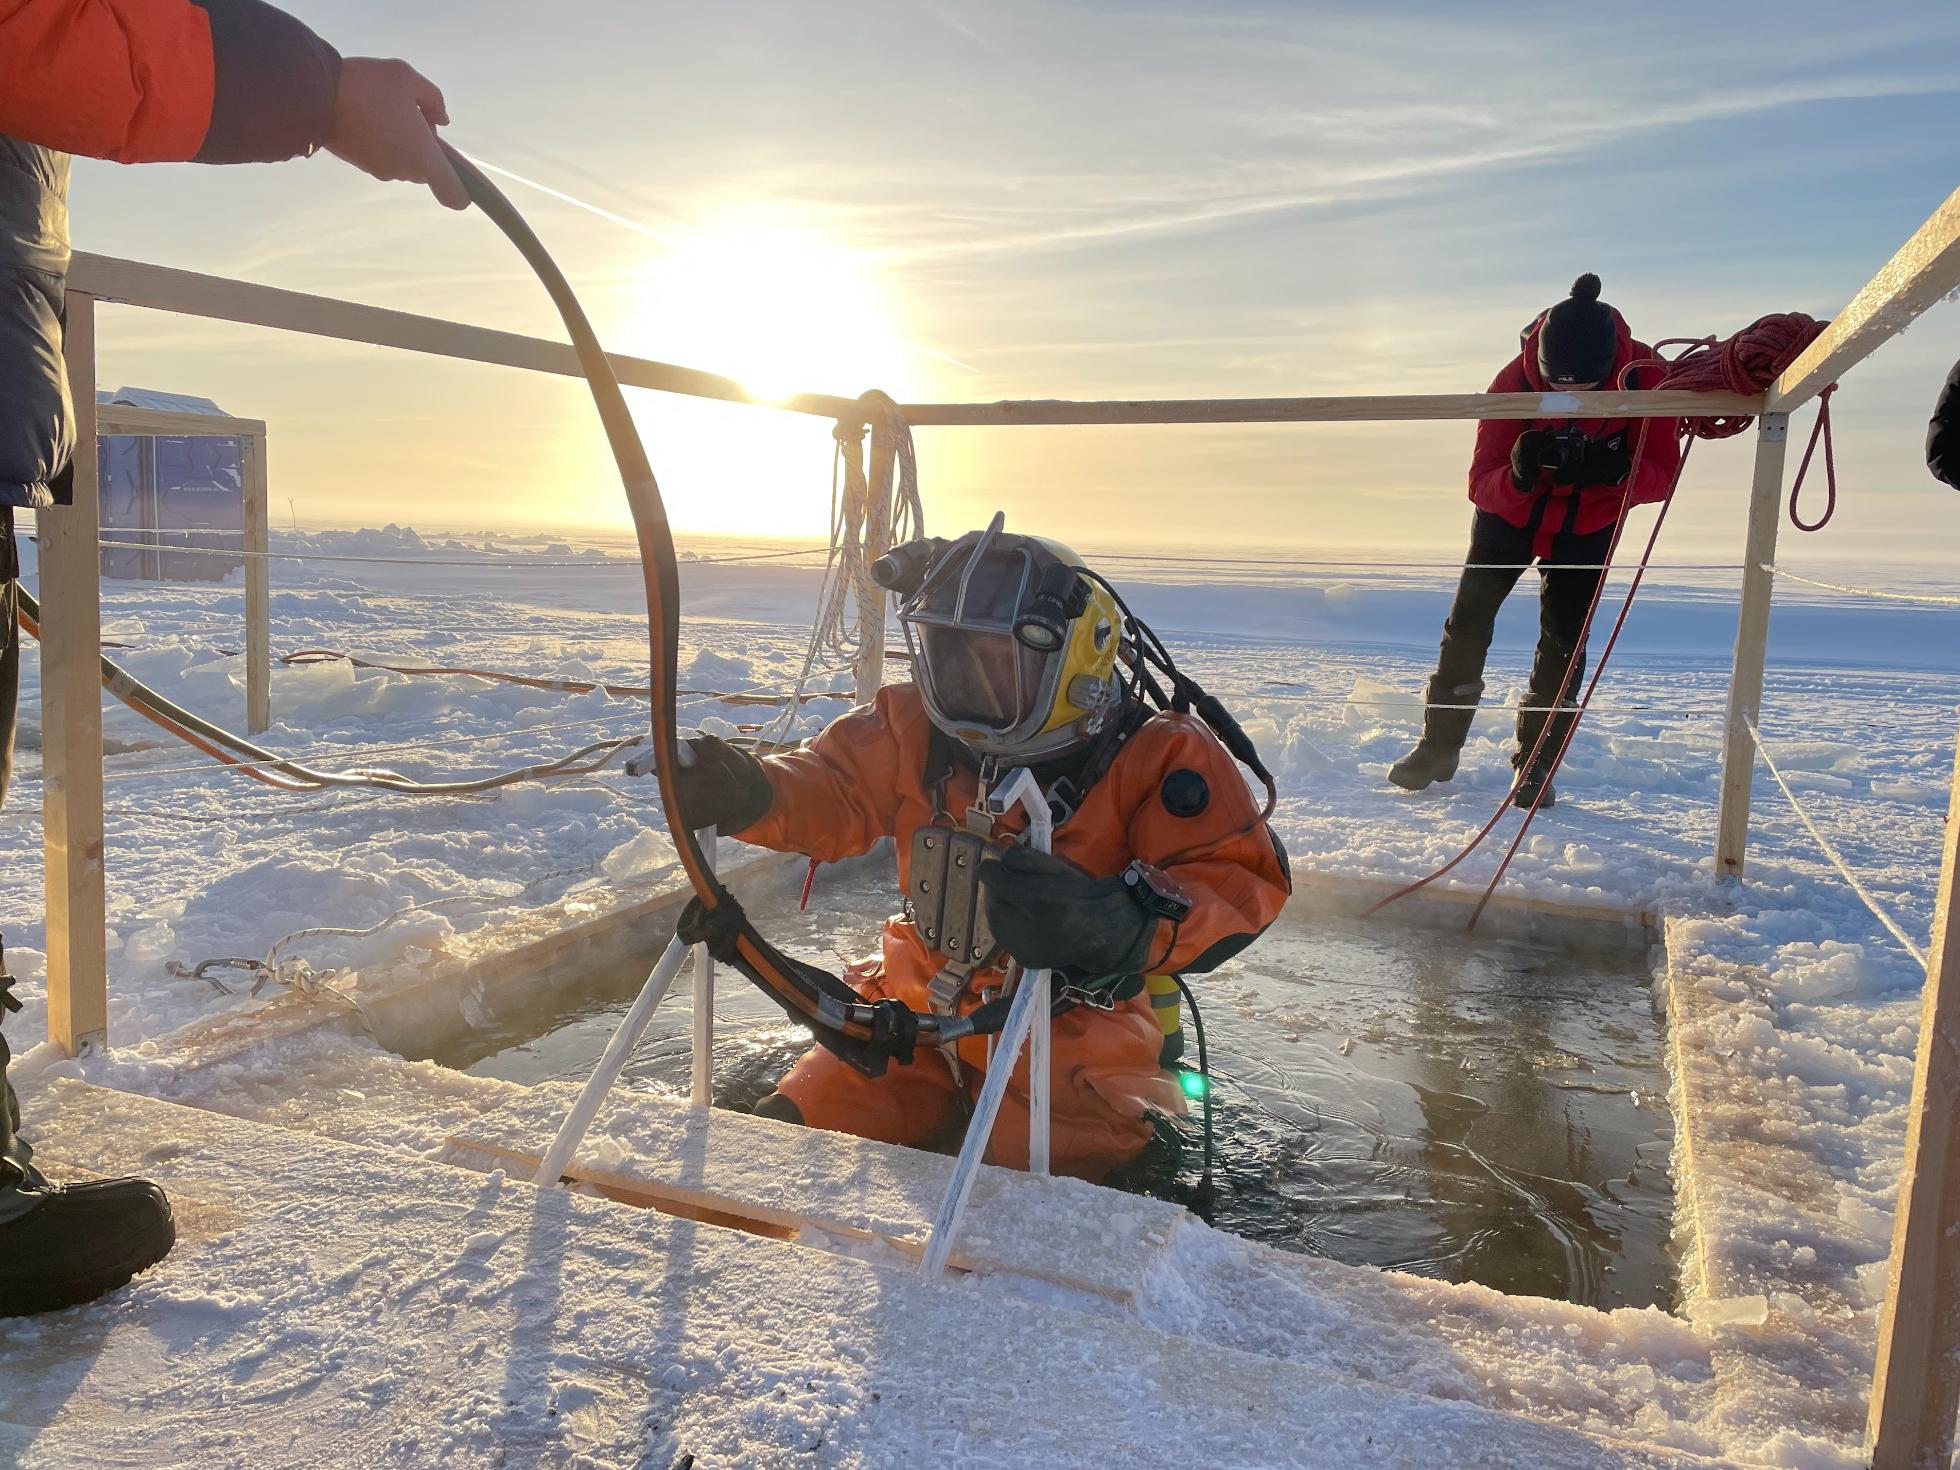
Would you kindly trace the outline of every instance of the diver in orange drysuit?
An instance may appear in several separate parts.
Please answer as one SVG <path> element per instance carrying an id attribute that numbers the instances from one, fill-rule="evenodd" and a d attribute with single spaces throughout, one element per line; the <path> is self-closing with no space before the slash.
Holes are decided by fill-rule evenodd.
<path id="1" fill-rule="evenodd" d="M 1143 978 L 1209 970 L 1243 949 L 1276 918 L 1291 889 L 1285 856 L 1231 755 L 1203 718 L 1150 707 L 1143 638 L 1162 649 L 1072 551 L 1048 540 L 1001 533 L 999 517 L 987 532 L 901 546 L 873 572 L 901 598 L 899 617 L 913 646 L 914 681 L 889 687 L 824 730 L 807 748 L 761 758 L 711 736 L 692 738 L 680 796 L 689 822 L 828 862 L 864 854 L 882 838 L 893 837 L 906 910 L 885 924 L 880 955 L 851 967 L 849 982 L 869 998 L 964 1015 L 1001 988 L 1009 964 L 1054 971 L 1060 1009 L 1053 1026 L 1053 1168 L 1093 1179 L 1138 1155 L 1152 1134 L 1149 1112 L 1181 1113 L 1182 1091 L 1159 1064 L 1164 1038 Z M 985 1076 L 989 1039 L 971 1036 L 947 1052 L 922 1046 L 912 1061 L 870 1079 L 821 1047 L 806 1054 L 757 1113 L 903 1145 L 922 1144 L 965 1115 Z M 980 840 L 1012 842 L 1025 828 L 1024 814 L 982 816 L 982 781 L 996 786 L 1020 766 L 1032 770 L 1056 814 L 1052 857 L 1023 846 L 972 848 Z M 1028 1100 L 1026 1055 L 1019 1061 L 989 1149 L 995 1163 L 1027 1167 Z M 955 932 L 968 908 L 979 910 L 970 939 L 982 962 L 962 966 Z M 1211 704 L 1245 754 L 1250 742 Z M 972 857 L 979 884 L 959 896 Z M 1203 692 L 1175 675 L 1187 699 Z"/>

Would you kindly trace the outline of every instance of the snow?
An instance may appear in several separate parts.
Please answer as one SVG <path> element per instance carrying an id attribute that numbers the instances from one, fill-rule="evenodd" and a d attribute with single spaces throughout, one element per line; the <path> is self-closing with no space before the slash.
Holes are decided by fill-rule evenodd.
<path id="1" fill-rule="evenodd" d="M 1921 973 L 1831 871 L 1766 776 L 1758 773 L 1748 879 L 1718 885 L 1710 863 L 1735 574 L 1662 571 L 1648 584 L 1558 788 L 1510 870 L 1509 887 L 1545 899 L 1645 909 L 1667 915 L 1667 988 L 1678 1086 L 1706 1147 L 1681 1189 L 1684 1315 L 1601 1313 L 1427 1283 L 1368 1302 L 1365 1290 L 1316 1284 L 1326 1262 L 1252 1271 L 1268 1289 L 1248 1292 L 1236 1241 L 1200 1230 L 1179 1233 L 1136 1308 L 1149 1326 L 1254 1355 L 1297 1354 L 1362 1378 L 1397 1361 L 1417 1392 L 1511 1406 L 1590 1432 L 1764 1464 L 1849 1466 L 1858 1462 L 1849 1406 L 1869 1365 L 1910 1089 Z M 289 934 L 321 926 L 374 932 L 307 935 L 285 949 L 318 969 L 383 975 L 460 944 L 485 943 L 526 912 L 593 913 L 669 876 L 674 857 L 650 785 L 619 771 L 477 797 L 413 801 L 374 792 L 277 793 L 222 771 L 111 705 L 107 786 L 112 1057 L 75 1065 L 40 1045 L 19 1058 L 25 1091 L 72 1074 L 169 1095 L 174 1083 L 161 1037 L 257 1003 L 168 973 L 167 962 L 265 954 Z M 1509 782 L 1510 706 L 1522 692 L 1537 611 L 1527 583 L 1501 619 L 1486 700 L 1455 782 L 1412 796 L 1388 786 L 1382 772 L 1408 746 L 1452 579 L 1448 574 L 1229 568 L 1112 562 L 1126 595 L 1249 728 L 1279 779 L 1278 828 L 1300 869 L 1414 879 L 1444 861 L 1487 819 Z M 1909 934 L 1928 931 L 1960 687 L 1953 613 L 1796 590 L 1779 588 L 1761 727 L 1803 802 Z M 623 542 L 434 535 L 393 528 L 275 534 L 282 553 L 397 560 L 274 562 L 274 648 L 338 647 L 367 657 L 641 683 L 646 659 L 640 581 Z M 641 701 L 326 663 L 275 669 L 270 747 L 328 765 L 381 764 L 416 775 L 484 774 L 643 728 Z M 715 694 L 787 691 L 799 670 L 818 579 L 814 561 L 717 561 L 773 547 L 700 544 L 683 564 L 683 687 Z M 134 672 L 200 713 L 234 725 L 242 715 L 241 588 L 104 583 L 104 630 Z M 0 819 L 0 913 L 26 1013 L 7 1022 L 18 1048 L 45 1028 L 35 651 L 28 649 L 17 787 Z M 294 1120 L 326 1105 L 276 1101 L 335 1074 L 326 1054 L 356 1042 L 338 1030 L 300 1060 L 228 1063 L 266 1112 Z M 338 1105 L 387 1147 L 386 1107 L 422 1094 L 356 1075 Z M 772 720 L 772 708 L 688 695 L 683 722 L 725 732 Z M 1454 878 L 1481 887 L 1515 826 L 1510 818 Z M 209 1303 L 178 1302 L 184 1312 L 246 1312 L 243 1283 L 216 1277 Z M 755 1412 L 763 1436 L 823 1415 L 802 1400 Z M 1302 1313 L 1321 1328 L 1317 1347 L 1275 1333 L 1281 1312 Z M 488 1226 L 455 1234 L 455 1249 L 499 1260 Z M 806 733 L 847 707 L 843 696 L 807 704 L 797 723 Z M 846 691 L 849 675 L 827 670 L 815 687 Z M 1530 1346 L 1500 1372 L 1506 1343 Z"/>

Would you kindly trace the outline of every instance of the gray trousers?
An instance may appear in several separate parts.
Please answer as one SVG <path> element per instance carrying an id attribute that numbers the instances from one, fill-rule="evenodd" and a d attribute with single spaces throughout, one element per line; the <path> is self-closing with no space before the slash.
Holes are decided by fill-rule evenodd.
<path id="1" fill-rule="evenodd" d="M 17 562 L 12 523 L 12 507 L 0 506 L 0 803 L 4 803 L 11 772 L 19 678 L 19 628 L 16 616 Z M 4 1034 L 0 1032 L 0 1218 L 5 1217 L 5 1195 L 26 1173 L 32 1150 L 18 1137 L 19 1104 L 4 1072 L 11 1057 Z M 0 988 L 0 1024 L 5 1020 L 7 996 Z M 0 946 L 0 974 L 5 974 L 4 951 Z"/>

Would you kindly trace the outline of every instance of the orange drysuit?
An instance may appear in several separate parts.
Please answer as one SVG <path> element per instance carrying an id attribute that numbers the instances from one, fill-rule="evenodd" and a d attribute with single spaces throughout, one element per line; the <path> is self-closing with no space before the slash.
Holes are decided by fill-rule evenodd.
<path id="1" fill-rule="evenodd" d="M 1234 762 L 1208 728 L 1194 716 L 1159 712 L 1134 733 L 1054 837 L 1053 850 L 1097 877 L 1114 876 L 1138 858 L 1171 874 L 1192 900 L 1191 914 L 1177 924 L 1160 918 L 1147 956 L 1151 974 L 1208 968 L 1271 924 L 1291 891 L 1287 865 Z M 738 835 L 743 841 L 831 862 L 863 854 L 884 837 L 895 838 L 901 891 L 906 890 L 913 832 L 934 822 L 959 824 L 977 797 L 977 773 L 957 762 L 937 804 L 929 783 L 934 732 L 916 687 L 906 684 L 884 688 L 874 700 L 834 722 L 807 748 L 763 761 L 775 801 L 766 817 Z M 1080 1004 L 1054 1019 L 1052 1160 L 1056 1171 L 1095 1179 L 1139 1153 L 1152 1135 L 1147 1111 L 1182 1112 L 1182 1092 L 1158 1065 L 1162 1036 L 1146 997 L 1139 995 L 1106 1010 Z M 808 1053 L 779 1085 L 812 1126 L 910 1146 L 924 1142 L 961 1114 L 979 1089 L 987 1059 L 986 1038 L 960 1042 L 961 1077 L 957 1082 L 941 1051 L 922 1046 L 909 1066 L 894 1064 L 879 1078 L 867 1078 L 820 1047 Z M 928 1009 L 928 984 L 944 962 L 902 914 L 885 923 L 880 955 L 851 967 L 849 982 L 870 998 L 893 998 L 918 1011 Z M 988 1154 L 997 1164 L 1027 1168 L 1028 1092 L 1025 1054 L 1011 1081 Z M 1196 772 L 1209 795 L 1190 816 L 1192 781 L 1181 777 L 1173 804 L 1164 801 L 1165 779 L 1177 772 Z M 963 1009 L 977 1005 L 981 989 L 1000 985 L 999 971 L 981 971 L 966 992 Z M 996 826 L 1002 837 L 1025 826 L 1018 812 Z"/>

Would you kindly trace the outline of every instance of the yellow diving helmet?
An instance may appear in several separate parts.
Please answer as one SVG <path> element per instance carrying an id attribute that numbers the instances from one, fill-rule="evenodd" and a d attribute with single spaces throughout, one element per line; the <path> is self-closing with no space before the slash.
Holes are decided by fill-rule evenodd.
<path id="1" fill-rule="evenodd" d="M 974 752 L 1010 766 L 1054 759 L 1094 739 L 1124 696 L 1117 668 L 1125 640 L 1125 618 L 1112 592 L 1090 575 L 1078 554 L 1052 539 L 1005 533 L 1004 514 L 997 513 L 988 527 L 950 542 L 933 537 L 897 546 L 871 568 L 874 581 L 899 596 L 898 618 L 913 653 L 913 677 L 933 724 Z"/>

